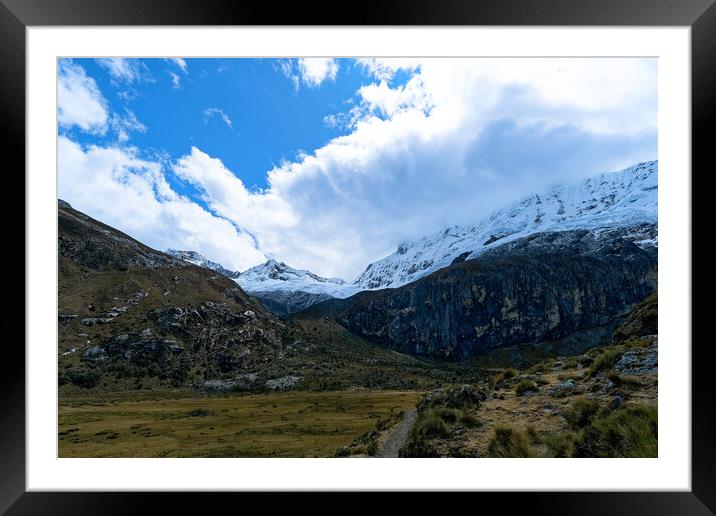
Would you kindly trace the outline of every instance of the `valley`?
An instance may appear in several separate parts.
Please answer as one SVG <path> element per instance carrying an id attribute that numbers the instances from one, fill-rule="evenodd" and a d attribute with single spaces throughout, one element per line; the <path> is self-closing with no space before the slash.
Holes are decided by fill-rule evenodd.
<path id="1" fill-rule="evenodd" d="M 656 455 L 658 233 L 656 214 L 656 162 L 649 162 L 526 198 L 471 227 L 453 227 L 417 242 L 401 244 L 395 254 L 373 263 L 352 283 L 294 268 L 273 259 L 242 272 L 233 271 L 193 251 L 157 251 L 60 201 L 58 205 L 58 324 L 59 452 L 61 457 L 97 456 L 126 457 L 315 457 L 510 457 L 652 456 Z"/>

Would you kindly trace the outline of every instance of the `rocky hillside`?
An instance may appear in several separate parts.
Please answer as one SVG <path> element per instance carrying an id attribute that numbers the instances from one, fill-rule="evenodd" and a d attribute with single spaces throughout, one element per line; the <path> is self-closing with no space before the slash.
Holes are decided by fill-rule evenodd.
<path id="1" fill-rule="evenodd" d="M 657 223 L 658 181 L 658 161 L 637 164 L 621 171 L 602 174 L 578 183 L 567 185 L 526 197 L 518 202 L 497 211 L 477 224 L 469 226 L 452 226 L 420 240 L 401 244 L 393 254 L 369 265 L 355 283 L 363 290 L 399 287 L 416 280 L 452 263 L 456 259 L 472 259 L 491 249 L 535 233 L 581 229 L 615 228 Z M 642 247 L 657 246 L 657 239 L 646 238 L 636 243 Z"/>
<path id="2" fill-rule="evenodd" d="M 417 281 L 396 289 L 361 293 L 345 300 L 333 300 L 322 303 L 313 309 L 332 317 L 351 331 L 385 347 L 403 352 L 441 357 L 460 358 L 486 353 L 500 347 L 562 338 L 576 331 L 605 324 L 631 308 L 657 288 L 657 252 L 655 247 L 642 248 L 638 244 L 645 238 L 655 236 L 655 225 L 640 225 L 610 230 L 578 230 L 534 234 L 499 247 L 472 260 L 455 260 L 453 264 Z"/>
<path id="3" fill-rule="evenodd" d="M 155 377 L 180 383 L 193 379 L 213 378 L 237 369 L 250 370 L 276 354 L 281 347 L 283 324 L 265 310 L 260 303 L 246 295 L 232 280 L 211 270 L 191 264 L 150 248 L 124 234 L 65 205 L 60 205 L 58 212 L 60 381 L 82 383 L 84 374 L 88 383 L 107 373 L 119 378 Z"/>
<path id="4" fill-rule="evenodd" d="M 211 391 L 244 390 L 265 390 L 368 387 L 401 388 L 435 385 L 448 375 L 454 378 L 455 368 L 442 369 L 414 358 L 386 350 L 350 333 L 333 322 L 320 318 L 283 323 L 233 281 L 222 274 L 152 249 L 124 234 L 60 202 L 58 208 L 59 316 L 59 380 L 62 394 L 89 388 L 111 390 L 181 386 Z"/>

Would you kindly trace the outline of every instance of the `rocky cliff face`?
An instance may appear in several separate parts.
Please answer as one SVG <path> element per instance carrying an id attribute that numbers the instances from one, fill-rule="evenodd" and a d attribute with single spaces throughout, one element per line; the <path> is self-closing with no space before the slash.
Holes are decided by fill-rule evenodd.
<path id="1" fill-rule="evenodd" d="M 655 247 L 635 245 L 647 235 L 655 236 L 656 226 L 646 224 L 641 226 L 608 230 L 581 230 L 535 234 L 484 254 L 475 260 L 460 261 L 401 288 L 362 293 L 346 300 L 333 300 L 318 306 L 335 314 L 338 322 L 353 332 L 388 348 L 404 352 L 451 358 L 460 358 L 487 352 L 497 347 L 561 338 L 581 329 L 604 324 L 632 307 L 657 288 L 657 252 Z"/>

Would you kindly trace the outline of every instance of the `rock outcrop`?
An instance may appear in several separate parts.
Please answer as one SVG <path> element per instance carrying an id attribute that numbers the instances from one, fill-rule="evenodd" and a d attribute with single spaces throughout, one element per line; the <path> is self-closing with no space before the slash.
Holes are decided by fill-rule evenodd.
<path id="1" fill-rule="evenodd" d="M 655 229 L 649 225 L 605 231 L 581 230 L 535 234 L 485 253 L 476 259 L 456 263 L 401 288 L 362 293 L 346 300 L 329 301 L 319 306 L 350 331 L 393 350 L 436 357 L 461 358 L 484 353 L 499 347 L 562 338 L 578 330 L 604 324 L 627 311 L 657 288 L 657 252 L 655 247 L 641 248 L 632 241 Z"/>

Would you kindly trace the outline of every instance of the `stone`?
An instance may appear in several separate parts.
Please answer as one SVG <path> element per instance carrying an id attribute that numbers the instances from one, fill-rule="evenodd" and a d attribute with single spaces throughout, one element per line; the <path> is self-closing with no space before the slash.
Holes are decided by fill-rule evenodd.
<path id="1" fill-rule="evenodd" d="M 301 380 L 301 376 L 288 375 L 283 377 L 272 379 L 267 380 L 265 384 L 266 388 L 272 390 L 280 390 L 289 389 L 293 387 Z"/>
<path id="2" fill-rule="evenodd" d="M 104 324 L 112 322 L 113 318 L 99 317 L 93 317 L 91 318 L 84 318 L 80 321 L 84 324 L 88 326 L 92 326 L 100 324 Z"/>
<path id="3" fill-rule="evenodd" d="M 107 359 L 107 355 L 106 351 L 102 348 L 98 346 L 93 346 L 84 351 L 83 356 L 85 360 L 96 362 L 98 361 L 102 361 Z"/>
<path id="4" fill-rule="evenodd" d="M 610 409 L 614 410 L 622 406 L 624 402 L 623 398 L 621 396 L 617 395 L 612 400 L 610 404 Z"/>

